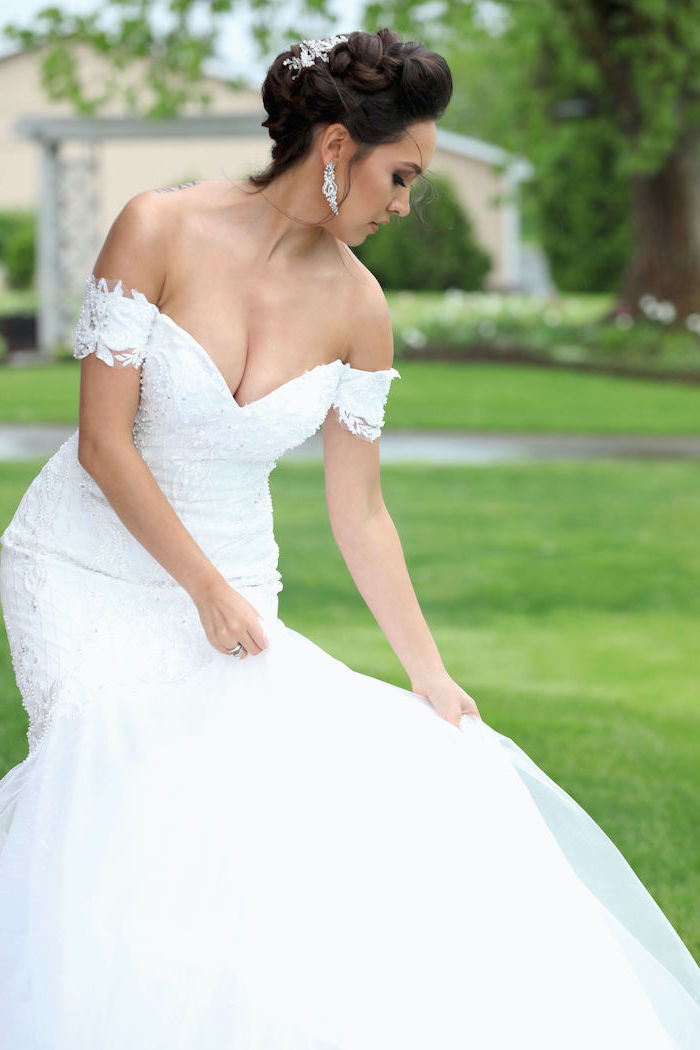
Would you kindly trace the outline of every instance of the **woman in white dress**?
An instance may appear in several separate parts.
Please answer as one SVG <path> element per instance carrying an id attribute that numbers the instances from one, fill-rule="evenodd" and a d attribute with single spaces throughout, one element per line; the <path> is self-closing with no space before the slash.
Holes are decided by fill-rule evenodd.
<path id="1" fill-rule="evenodd" d="M 585 1050 L 691 1050 L 700 1046 L 700 974 L 687 949 L 609 839 L 514 743 L 482 723 L 474 700 L 448 675 L 418 605 L 379 485 L 378 440 L 393 370 L 391 326 L 382 289 L 349 250 L 395 216 L 408 214 L 411 183 L 431 163 L 436 121 L 449 101 L 452 80 L 443 58 L 384 29 L 295 45 L 272 63 L 262 93 L 273 143 L 271 165 L 261 175 L 140 193 L 117 216 L 89 279 L 74 348 L 82 362 L 79 429 L 40 471 L 2 537 L 1 596 L 16 676 L 30 720 L 28 757 L 0 781 L 0 1047 L 5 1050 Z M 327 501 L 333 532 L 355 582 L 410 678 L 410 691 L 354 672 L 284 624 L 277 616 L 279 577 L 268 480 L 277 458 L 323 425 Z"/>

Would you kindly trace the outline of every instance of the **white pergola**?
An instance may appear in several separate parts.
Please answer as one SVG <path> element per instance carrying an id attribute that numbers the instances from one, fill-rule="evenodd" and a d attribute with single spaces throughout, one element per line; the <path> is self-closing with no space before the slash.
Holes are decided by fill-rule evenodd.
<path id="1" fill-rule="evenodd" d="M 97 168 L 95 143 L 109 139 L 221 137 L 267 135 L 261 123 L 266 114 L 262 111 L 216 116 L 198 116 L 161 120 L 125 117 L 103 118 L 22 118 L 14 128 L 19 135 L 33 139 L 40 147 L 40 197 L 37 237 L 38 349 L 41 356 L 49 356 L 57 344 L 70 341 L 75 323 L 74 308 L 84 292 L 85 275 L 90 271 L 100 246 L 95 224 Z"/>

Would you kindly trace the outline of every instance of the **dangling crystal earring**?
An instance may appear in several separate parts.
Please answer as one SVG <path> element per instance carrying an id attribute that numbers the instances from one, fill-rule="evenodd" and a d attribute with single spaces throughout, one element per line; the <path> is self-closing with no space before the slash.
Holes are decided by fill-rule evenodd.
<path id="1" fill-rule="evenodd" d="M 334 214 L 338 215 L 337 194 L 337 184 L 335 180 L 335 173 L 334 162 L 330 161 L 325 165 L 322 191 L 328 202 Z"/>

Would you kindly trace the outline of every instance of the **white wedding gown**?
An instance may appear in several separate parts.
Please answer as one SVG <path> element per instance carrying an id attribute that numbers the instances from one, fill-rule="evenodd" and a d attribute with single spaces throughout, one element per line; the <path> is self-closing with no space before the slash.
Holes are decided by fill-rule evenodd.
<path id="1" fill-rule="evenodd" d="M 270 642 L 263 654 L 239 661 L 212 649 L 188 595 L 129 533 L 77 458 L 77 433 L 62 446 L 31 484 L 2 539 L 1 596 L 16 676 L 30 720 L 28 757 L 0 780 L 0 1046 L 5 1050 L 670 1050 L 700 1048 L 700 971 L 677 934 L 603 831 L 511 741 L 466 715 L 459 730 L 441 718 L 424 697 L 348 669 L 277 618 L 278 573 L 268 478 L 277 458 L 318 429 L 331 407 L 361 441 L 378 437 L 393 369 L 370 373 L 336 361 L 313 368 L 253 403 L 239 407 L 210 357 L 192 337 L 141 295 L 90 277 L 77 333 L 76 357 L 95 351 L 104 362 L 143 368 L 134 442 L 179 516 L 220 572 L 259 610 Z"/>

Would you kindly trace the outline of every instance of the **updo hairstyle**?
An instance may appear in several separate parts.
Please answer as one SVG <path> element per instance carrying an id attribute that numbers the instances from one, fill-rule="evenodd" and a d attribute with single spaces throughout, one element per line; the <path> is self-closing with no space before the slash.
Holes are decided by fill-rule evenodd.
<path id="1" fill-rule="evenodd" d="M 267 127 L 273 141 L 270 164 L 262 172 L 249 176 L 249 181 L 261 190 L 308 153 L 316 126 L 321 124 L 342 123 L 359 146 L 350 163 L 369 153 L 374 146 L 399 140 L 409 125 L 417 121 L 440 118 L 449 103 L 453 88 L 449 66 L 443 57 L 417 42 L 402 42 L 397 34 L 386 27 L 375 33 L 357 31 L 349 33 L 347 41 L 338 42 L 328 54 L 328 62 L 319 57 L 312 64 L 295 72 L 284 60 L 301 55 L 299 43 L 277 56 L 269 68 L 262 89 L 262 100 L 268 116 L 261 126 Z"/>

